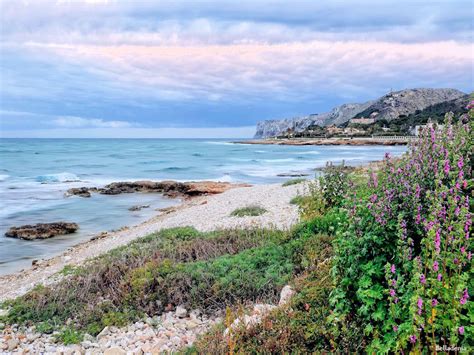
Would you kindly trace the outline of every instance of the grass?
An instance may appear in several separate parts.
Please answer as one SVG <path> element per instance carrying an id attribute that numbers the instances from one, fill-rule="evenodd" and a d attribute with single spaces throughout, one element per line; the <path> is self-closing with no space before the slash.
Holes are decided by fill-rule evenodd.
<path id="1" fill-rule="evenodd" d="M 246 206 L 248 207 L 239 208 L 234 210 L 230 215 L 236 217 L 257 216 L 263 215 L 263 214 L 267 212 L 267 210 L 259 206 Z"/>
<path id="2" fill-rule="evenodd" d="M 304 203 L 305 199 L 305 197 L 300 195 L 297 195 L 290 200 L 290 204 L 300 206 Z"/>
<path id="3" fill-rule="evenodd" d="M 302 178 L 294 178 L 296 179 L 292 179 L 288 180 L 281 185 L 284 187 L 299 184 L 304 182 L 307 181 L 306 179 Z"/>
<path id="4" fill-rule="evenodd" d="M 220 354 L 230 353 L 230 346 L 233 353 L 251 354 L 264 353 L 307 353 L 331 351 L 331 340 L 327 335 L 328 324 L 325 319 L 330 315 L 329 294 L 333 288 L 331 276 L 332 237 L 324 234 L 320 234 L 308 240 L 302 252 L 309 262 L 305 270 L 293 283 L 297 293 L 287 306 L 278 308 L 270 313 L 259 323 L 250 328 L 242 327 L 233 331 L 231 344 L 223 335 L 225 324 L 219 324 L 214 329 L 200 337 L 193 347 L 187 350 L 187 354 L 213 353 Z"/>
<path id="5" fill-rule="evenodd" d="M 72 271 L 69 267 L 61 273 L 66 276 L 59 283 L 46 287 L 40 286 L 21 297 L 6 303 L 9 313 L 3 321 L 7 324 L 18 324 L 35 325 L 47 332 L 57 330 L 66 332 L 61 337 L 62 341 L 73 341 L 78 335 L 64 330 L 63 325 L 67 322 L 75 325 L 75 330 L 80 333 L 98 334 L 106 325 L 124 325 L 147 314 L 160 314 L 168 304 L 199 308 L 209 312 L 235 302 L 260 300 L 275 301 L 280 290 L 298 269 L 297 249 L 301 247 L 301 242 L 292 241 L 286 232 L 266 230 L 232 230 L 201 233 L 191 228 L 176 228 L 163 231 L 135 241 L 128 245 L 113 250 Z"/>

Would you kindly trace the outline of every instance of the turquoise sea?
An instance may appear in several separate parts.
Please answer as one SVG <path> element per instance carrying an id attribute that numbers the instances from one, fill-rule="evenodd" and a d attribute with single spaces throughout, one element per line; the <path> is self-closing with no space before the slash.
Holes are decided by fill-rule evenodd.
<path id="1" fill-rule="evenodd" d="M 324 166 L 327 161 L 338 162 L 344 161 L 350 165 L 357 165 L 383 158 L 385 151 L 398 156 L 405 151 L 406 147 L 372 146 L 286 146 L 233 144 L 228 140 L 190 139 L 184 140 L 172 139 L 0 139 L 0 275 L 15 271 L 30 265 L 32 260 L 53 256 L 101 231 L 116 229 L 122 226 L 137 224 L 157 213 L 155 209 L 179 203 L 156 194 L 127 194 L 114 196 L 94 195 L 90 198 L 64 197 L 64 192 L 71 187 L 86 186 L 101 186 L 114 181 L 121 181 L 147 179 L 154 180 L 210 180 L 259 184 L 281 182 L 290 178 L 277 175 L 293 173 L 306 173 L 313 177 L 315 168 Z M 41 241 L 22 241 L 4 237 L 5 231 L 12 226 L 62 220 L 79 223 L 80 231 L 74 234 Z M 150 204 L 150 208 L 133 213 L 127 209 L 136 204 Z"/>

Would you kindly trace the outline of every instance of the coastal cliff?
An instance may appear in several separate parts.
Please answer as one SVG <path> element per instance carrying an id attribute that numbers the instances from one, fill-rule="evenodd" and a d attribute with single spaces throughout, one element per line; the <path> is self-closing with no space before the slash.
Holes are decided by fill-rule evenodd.
<path id="1" fill-rule="evenodd" d="M 390 121 L 403 116 L 407 116 L 422 111 L 439 104 L 462 98 L 467 98 L 467 94 L 455 89 L 439 89 L 422 88 L 418 89 L 408 89 L 389 93 L 375 100 L 368 101 L 364 103 L 352 103 L 340 105 L 325 113 L 279 120 L 267 120 L 258 122 L 256 130 L 255 138 L 263 138 L 274 137 L 286 132 L 289 128 L 295 132 L 304 132 L 308 127 L 316 125 L 318 126 L 341 125 L 353 118 L 368 117 L 376 117 L 377 120 L 385 120 Z"/>

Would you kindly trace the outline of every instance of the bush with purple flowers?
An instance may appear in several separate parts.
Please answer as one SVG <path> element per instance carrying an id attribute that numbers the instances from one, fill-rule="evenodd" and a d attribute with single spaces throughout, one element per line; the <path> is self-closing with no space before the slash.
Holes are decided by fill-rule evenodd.
<path id="1" fill-rule="evenodd" d="M 472 300 L 474 287 L 472 264 L 472 241 L 471 237 L 473 186 L 473 134 L 474 102 L 470 102 L 469 115 L 465 115 L 454 122 L 452 115 L 448 115 L 444 126 L 425 128 L 418 139 L 403 158 L 396 160 L 387 155 L 381 172 L 371 174 L 367 188 L 359 191 L 350 199 L 346 201 L 349 212 L 348 224 L 339 230 L 335 245 L 336 253 L 333 270 L 336 286 L 331 295 L 331 303 L 335 311 L 329 319 L 334 325 L 332 332 L 339 335 L 350 324 L 364 324 L 364 335 L 361 339 L 361 346 L 366 347 L 369 352 L 380 352 L 428 349 L 435 350 L 436 346 L 471 346 L 474 338 L 474 309 Z"/>

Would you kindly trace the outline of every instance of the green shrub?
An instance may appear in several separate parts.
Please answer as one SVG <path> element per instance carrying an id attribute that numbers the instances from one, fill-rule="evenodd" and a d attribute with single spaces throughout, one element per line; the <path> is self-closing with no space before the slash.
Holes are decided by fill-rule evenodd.
<path id="1" fill-rule="evenodd" d="M 267 210 L 259 206 L 246 206 L 248 207 L 239 208 L 235 210 L 231 213 L 231 216 L 239 217 L 254 216 L 259 216 L 267 212 Z"/>
<path id="2" fill-rule="evenodd" d="M 357 192 L 350 202 L 347 223 L 339 229 L 335 243 L 334 273 L 336 286 L 331 295 L 331 303 L 334 312 L 329 319 L 334 325 L 333 334 L 344 333 L 353 323 L 363 327 L 363 340 L 367 352 L 393 353 L 419 353 L 423 351 L 436 352 L 436 347 L 445 345 L 469 348 L 473 345 L 473 302 L 469 299 L 473 286 L 470 231 L 472 222 L 472 213 L 469 203 L 473 196 L 468 181 L 472 179 L 472 158 L 473 144 L 472 123 L 466 117 L 454 124 L 448 119 L 443 129 L 427 128 L 404 157 L 394 162 L 388 155 L 380 172 L 371 174 L 368 187 Z"/>
<path id="3" fill-rule="evenodd" d="M 300 195 L 297 195 L 290 200 L 290 204 L 294 205 L 301 206 L 304 202 L 305 197 Z"/>
<path id="4" fill-rule="evenodd" d="M 323 171 L 323 175 L 320 177 L 319 182 L 320 190 L 323 198 L 327 206 L 334 207 L 340 207 L 346 196 L 349 186 L 348 169 L 345 168 L 344 162 L 340 165 L 333 165 L 332 163 L 328 163 Z"/>
<path id="5" fill-rule="evenodd" d="M 226 325 L 221 324 L 198 339 L 193 348 L 188 349 L 186 353 L 191 354 L 206 353 L 223 354 L 230 353 L 229 344 L 233 352 L 246 354 L 267 353 L 310 353 L 333 350 L 329 329 L 326 323 L 326 319 L 330 314 L 329 295 L 333 287 L 332 280 L 330 275 L 332 251 L 332 237 L 314 234 L 304 241 L 304 249 L 300 251 L 303 259 L 309 261 L 305 273 L 300 277 L 296 279 L 294 285 L 297 293 L 288 306 L 276 309 L 266 316 L 261 323 L 249 328 L 242 327 L 233 331 L 231 342 L 222 335 Z M 311 228 L 301 227 L 298 235 L 306 235 Z M 355 350 L 349 340 L 346 345 L 346 350 Z"/>
<path id="6" fill-rule="evenodd" d="M 74 329 L 70 327 L 68 327 L 61 330 L 55 337 L 57 342 L 58 341 L 64 343 L 65 345 L 76 344 L 80 343 L 83 339 L 83 334 Z"/>
<path id="7" fill-rule="evenodd" d="M 261 246 L 267 243 L 280 243 L 288 239 L 284 232 L 261 230 L 232 230 L 201 233 L 192 228 L 173 228 L 142 238 L 94 259 L 82 267 L 75 268 L 73 273 L 64 278 L 58 283 L 49 287 L 39 286 L 21 297 L 6 303 L 10 313 L 5 317 L 8 324 L 49 322 L 57 327 L 69 319 L 73 319 L 80 329 L 86 329 L 94 335 L 107 325 L 121 325 L 140 316 L 140 311 L 127 308 L 124 302 L 126 294 L 123 289 L 126 278 L 136 270 L 144 268 L 148 263 L 159 264 L 166 261 L 172 265 L 213 259 L 223 255 L 233 255 L 247 249 Z"/>
<path id="8" fill-rule="evenodd" d="M 302 183 L 307 181 L 306 179 L 302 178 L 294 178 L 296 179 L 291 179 L 286 181 L 281 185 L 284 187 L 285 187 Z"/>

